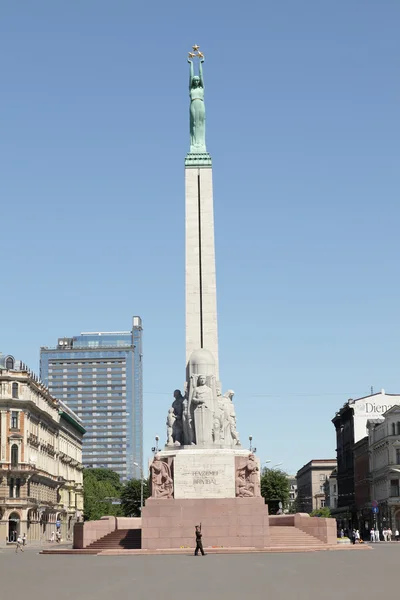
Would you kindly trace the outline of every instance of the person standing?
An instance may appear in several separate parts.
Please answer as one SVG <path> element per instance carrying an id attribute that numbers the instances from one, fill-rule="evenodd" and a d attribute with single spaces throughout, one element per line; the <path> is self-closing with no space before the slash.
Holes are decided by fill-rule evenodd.
<path id="1" fill-rule="evenodd" d="M 26 545 L 27 539 L 26 533 L 24 533 L 22 537 L 22 542 L 24 547 Z"/>
<path id="2" fill-rule="evenodd" d="M 18 550 L 21 550 L 21 552 L 24 552 L 23 547 L 23 541 L 21 536 L 19 535 L 18 535 L 16 543 L 16 553 L 18 553 Z"/>
<path id="3" fill-rule="evenodd" d="M 384 541 L 387 542 L 387 530 L 385 526 L 383 529 L 383 533 L 382 531 L 383 535 Z"/>
<path id="4" fill-rule="evenodd" d="M 370 540 L 371 542 L 375 542 L 375 531 L 373 527 L 372 527 L 370 531 Z"/>
<path id="5" fill-rule="evenodd" d="M 399 531 L 397 528 L 395 531 L 395 537 L 396 541 L 399 541 L 399 535 L 400 537 Z"/>
<path id="6" fill-rule="evenodd" d="M 389 527 L 387 531 L 387 541 L 391 542 L 392 540 L 392 531 L 390 527 Z"/>
<path id="7" fill-rule="evenodd" d="M 203 557 L 205 554 L 203 548 L 202 540 L 201 525 L 200 523 L 200 525 L 195 527 L 196 543 L 196 547 L 194 555 L 198 556 L 199 549 Z"/>

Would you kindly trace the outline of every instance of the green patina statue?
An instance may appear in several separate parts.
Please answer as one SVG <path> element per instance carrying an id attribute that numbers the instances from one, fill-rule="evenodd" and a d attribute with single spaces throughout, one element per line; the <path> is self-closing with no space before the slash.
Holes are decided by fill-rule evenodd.
<path id="1" fill-rule="evenodd" d="M 197 54 L 189 53 L 188 61 L 190 65 L 189 92 L 190 98 L 190 153 L 206 153 L 205 132 L 205 116 L 204 93 L 204 84 L 202 68 L 202 64 L 204 61 L 204 55 L 199 51 Z M 193 57 L 197 57 L 200 59 L 199 66 L 199 76 L 194 75 Z M 197 50 L 199 48 L 195 46 L 193 48 Z"/>

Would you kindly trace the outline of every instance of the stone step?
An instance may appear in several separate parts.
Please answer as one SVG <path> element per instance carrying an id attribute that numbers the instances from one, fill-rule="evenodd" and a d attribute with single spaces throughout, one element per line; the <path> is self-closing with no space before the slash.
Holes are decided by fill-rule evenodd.
<path id="1" fill-rule="evenodd" d="M 325 544 L 320 540 L 313 536 L 294 527 L 284 526 L 274 526 L 270 528 L 270 542 L 272 547 L 283 547 L 292 546 L 290 547 L 300 546 L 304 547 L 311 546 L 324 546 Z"/>
<path id="2" fill-rule="evenodd" d="M 97 551 L 115 549 L 141 549 L 141 529 L 135 530 L 117 530 L 106 535 L 92 543 L 86 548 L 89 550 L 95 550 Z"/>

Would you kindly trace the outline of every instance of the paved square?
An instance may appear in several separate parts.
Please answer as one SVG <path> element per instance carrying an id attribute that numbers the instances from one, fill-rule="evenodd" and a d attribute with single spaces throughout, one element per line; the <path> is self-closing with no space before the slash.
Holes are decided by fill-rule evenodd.
<path id="1" fill-rule="evenodd" d="M 329 600 L 363 598 L 367 600 L 380 597 L 383 592 L 396 595 L 400 557 L 400 544 L 381 544 L 370 551 L 347 551 L 289 554 L 210 555 L 204 557 L 182 556 L 124 556 L 120 557 L 100 556 L 41 556 L 33 548 L 17 555 L 12 550 L 1 550 L 0 555 L 0 572 L 2 597 L 14 600 L 25 600 L 30 597 L 36 600 L 98 600 L 128 598 L 139 600 L 150 598 L 168 600 L 246 600 L 294 598 L 298 600 Z"/>

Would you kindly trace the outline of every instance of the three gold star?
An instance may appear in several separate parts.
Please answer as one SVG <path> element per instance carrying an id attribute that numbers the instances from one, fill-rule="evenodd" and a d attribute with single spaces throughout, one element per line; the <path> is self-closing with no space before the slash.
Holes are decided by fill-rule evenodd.
<path id="1" fill-rule="evenodd" d="M 195 52 L 197 52 L 199 50 L 200 46 L 196 45 L 193 45 L 192 47 Z"/>

